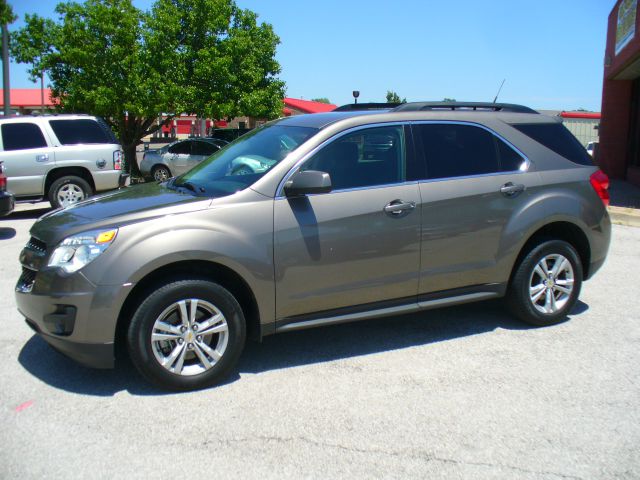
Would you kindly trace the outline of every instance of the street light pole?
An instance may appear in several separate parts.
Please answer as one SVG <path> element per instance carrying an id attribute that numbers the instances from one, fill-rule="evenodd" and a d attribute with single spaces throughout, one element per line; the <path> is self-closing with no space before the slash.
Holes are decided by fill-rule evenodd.
<path id="1" fill-rule="evenodd" d="M 41 113 L 44 114 L 45 112 L 45 108 L 44 89 L 44 74 L 45 76 L 44 69 L 41 74 Z"/>
<path id="2" fill-rule="evenodd" d="M 8 26 L 5 22 L 2 26 L 2 52 L 3 74 L 3 86 L 4 116 L 7 117 L 10 115 L 11 102 L 10 101 L 10 89 L 9 66 L 9 47 L 8 49 L 9 37 Z"/>

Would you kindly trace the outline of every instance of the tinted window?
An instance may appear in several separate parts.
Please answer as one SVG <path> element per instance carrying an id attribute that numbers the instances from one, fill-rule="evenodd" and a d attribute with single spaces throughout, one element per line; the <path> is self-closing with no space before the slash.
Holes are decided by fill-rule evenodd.
<path id="1" fill-rule="evenodd" d="M 216 145 L 211 143 L 198 141 L 193 142 L 191 153 L 194 155 L 201 155 L 208 156 L 212 154 L 220 148 Z"/>
<path id="2" fill-rule="evenodd" d="M 500 163 L 501 171 L 506 172 L 520 170 L 524 163 L 524 158 L 517 152 L 500 139 L 495 136 L 495 141 L 497 146 L 500 159 Z"/>
<path id="3" fill-rule="evenodd" d="M 47 145 L 43 133 L 38 125 L 31 123 L 8 123 L 1 126 L 4 150 L 7 151 L 46 147 Z"/>
<path id="4" fill-rule="evenodd" d="M 193 143 L 189 141 L 185 141 L 183 142 L 179 142 L 172 145 L 168 148 L 168 152 L 172 154 L 184 154 L 189 155 L 191 152 L 191 143 Z"/>
<path id="5" fill-rule="evenodd" d="M 426 161 L 426 177 L 430 179 L 449 178 L 490 173 L 499 172 L 500 168 L 494 136 L 486 130 L 474 126 L 451 124 L 426 124 L 414 126 L 415 141 L 421 149 Z"/>
<path id="6" fill-rule="evenodd" d="M 571 132 L 563 125 L 559 123 L 545 124 L 514 124 L 512 126 L 531 138 L 558 154 L 575 163 L 583 165 L 593 165 L 593 161 L 584 148 Z"/>
<path id="7" fill-rule="evenodd" d="M 403 127 L 399 126 L 374 128 L 359 131 L 342 137 L 325 147 L 305 163 L 301 170 L 318 170 L 330 173 L 333 189 L 340 189 L 397 183 L 405 180 L 405 156 Z"/>
<path id="8" fill-rule="evenodd" d="M 88 119 L 76 119 L 74 120 L 50 120 L 49 123 L 58 139 L 62 145 L 91 144 L 95 144 L 112 143 L 112 139 L 108 137 L 105 131 L 96 121 Z"/>

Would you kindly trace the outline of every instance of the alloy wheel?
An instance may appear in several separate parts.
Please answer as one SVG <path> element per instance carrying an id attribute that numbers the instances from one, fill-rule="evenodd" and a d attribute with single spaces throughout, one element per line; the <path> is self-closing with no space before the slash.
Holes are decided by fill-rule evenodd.
<path id="1" fill-rule="evenodd" d="M 550 254 L 540 259 L 532 271 L 529 282 L 529 294 L 530 300 L 535 308 L 540 312 L 544 314 L 552 314 L 557 312 L 563 308 L 569 300 L 573 291 L 574 285 L 574 272 L 570 261 L 562 255 L 558 254 Z"/>
<path id="2" fill-rule="evenodd" d="M 228 325 L 223 313 L 211 303 L 200 299 L 192 299 L 179 300 L 169 306 L 157 317 L 152 328 L 151 339 L 153 354 L 160 365 L 171 373 L 184 376 L 196 375 L 205 372 L 210 369 L 221 359 L 225 352 L 229 338 Z"/>

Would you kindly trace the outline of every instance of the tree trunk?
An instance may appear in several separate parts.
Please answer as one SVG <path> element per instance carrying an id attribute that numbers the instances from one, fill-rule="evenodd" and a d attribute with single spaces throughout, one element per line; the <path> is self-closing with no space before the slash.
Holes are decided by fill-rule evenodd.
<path id="1" fill-rule="evenodd" d="M 137 146 L 136 143 L 131 143 L 127 145 L 123 145 L 124 154 L 125 158 L 125 171 L 133 177 L 138 177 L 138 178 L 142 176 L 138 166 L 136 155 L 136 150 Z"/>

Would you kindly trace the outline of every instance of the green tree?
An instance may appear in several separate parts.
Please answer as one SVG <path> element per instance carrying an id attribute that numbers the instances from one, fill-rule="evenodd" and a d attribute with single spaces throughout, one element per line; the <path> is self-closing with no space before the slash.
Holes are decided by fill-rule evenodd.
<path id="1" fill-rule="evenodd" d="M 319 97 L 321 98 L 316 98 L 311 100 L 311 101 L 328 104 L 331 104 L 331 102 L 328 98 L 324 97 Z"/>
<path id="2" fill-rule="evenodd" d="M 407 101 L 405 97 L 401 100 L 399 95 L 394 91 L 390 91 L 388 90 L 386 95 L 386 99 L 387 103 L 406 103 Z"/>
<path id="3" fill-rule="evenodd" d="M 45 69 L 51 81 L 52 95 L 57 99 L 59 111 L 86 112 L 104 117 L 114 130 L 123 146 L 127 168 L 133 175 L 138 175 L 135 152 L 143 137 L 159 129 L 157 118 L 164 113 L 167 117 L 165 124 L 181 113 L 194 114 L 203 118 L 229 118 L 240 115 L 273 118 L 281 114 L 284 83 L 276 77 L 281 68 L 274 57 L 279 40 L 271 25 L 258 22 L 255 12 L 238 8 L 233 0 L 156 0 L 149 13 L 139 10 L 128 0 L 87 0 L 83 3 L 67 2 L 56 5 L 57 21 L 31 15 L 25 16 L 25 26 L 17 32 L 12 41 L 12 54 L 18 62 L 31 64 L 30 73 L 34 79 Z"/>
<path id="4" fill-rule="evenodd" d="M 455 98 L 451 98 L 445 97 L 443 100 L 443 102 L 456 102 L 456 99 Z"/>
<path id="5" fill-rule="evenodd" d="M 0 24 L 4 29 L 4 26 L 12 23 L 18 18 L 14 15 L 12 7 L 8 4 L 6 0 L 0 0 Z M 0 36 L 0 49 L 2 46 L 2 40 Z"/>

